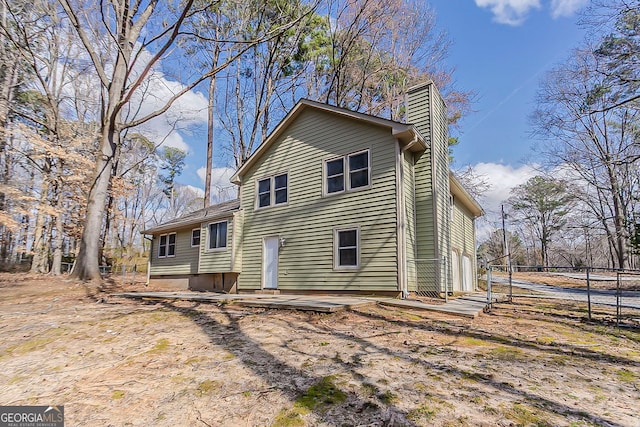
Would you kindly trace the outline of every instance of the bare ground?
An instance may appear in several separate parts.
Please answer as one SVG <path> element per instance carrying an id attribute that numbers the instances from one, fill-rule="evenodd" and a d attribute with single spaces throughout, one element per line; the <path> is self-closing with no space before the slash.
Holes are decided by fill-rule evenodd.
<path id="1" fill-rule="evenodd" d="M 473 426 L 640 425 L 640 330 L 631 328 L 619 329 L 609 323 L 585 323 L 583 306 L 557 302 L 518 298 L 515 304 L 498 305 L 492 313 L 470 320 L 423 312 L 376 307 L 331 314 L 241 308 L 230 304 L 220 306 L 187 302 L 142 302 L 111 297 L 109 291 L 137 288 L 105 283 L 99 287 L 58 278 L 0 274 L 0 405 L 63 405 L 68 426 L 269 426 L 338 425 Z"/>

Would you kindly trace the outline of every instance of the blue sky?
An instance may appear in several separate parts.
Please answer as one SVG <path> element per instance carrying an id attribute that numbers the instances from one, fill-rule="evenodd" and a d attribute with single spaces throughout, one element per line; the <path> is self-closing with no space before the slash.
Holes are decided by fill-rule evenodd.
<path id="1" fill-rule="evenodd" d="M 480 200 L 486 214 L 478 223 L 478 238 L 482 238 L 499 225 L 500 204 L 509 197 L 510 190 L 536 174 L 536 155 L 532 148 L 535 142 L 531 134 L 530 116 L 535 107 L 536 92 L 540 81 L 550 69 L 564 61 L 573 49 L 579 46 L 587 33 L 578 25 L 579 13 L 588 4 L 588 0 L 432 0 L 431 4 L 436 13 L 439 27 L 447 31 L 452 42 L 447 63 L 456 69 L 454 76 L 460 89 L 473 91 L 476 95 L 472 113 L 462 119 L 458 136 L 461 142 L 454 150 L 454 169 L 470 165 L 489 182 L 491 188 Z"/>
<path id="2" fill-rule="evenodd" d="M 586 32 L 577 25 L 578 14 L 587 4 L 589 0 L 431 0 L 439 28 L 447 32 L 452 43 L 446 64 L 455 68 L 454 77 L 459 89 L 473 91 L 475 95 L 471 113 L 462 119 L 457 135 L 461 141 L 454 151 L 454 169 L 472 165 L 493 186 L 480 201 L 488 214 L 480 223 L 479 238 L 497 226 L 499 206 L 509 195 L 511 188 L 524 182 L 535 174 L 535 156 L 532 150 L 533 140 L 530 135 L 529 117 L 535 106 L 535 98 L 539 81 L 551 68 L 564 60 L 583 40 Z M 204 167 L 206 147 L 206 136 L 203 128 L 191 135 L 183 134 L 184 141 L 171 144 L 179 146 L 184 142 L 189 151 L 186 167 L 180 181 L 193 187 L 204 188 Z M 219 157 L 215 160 L 214 181 L 218 183 L 218 192 L 222 187 L 235 188 L 227 183 L 232 170 L 223 168 L 224 162 Z M 196 93 L 188 103 L 192 105 L 204 105 L 205 99 Z M 204 110 L 200 109 L 201 119 L 205 119 Z"/>
<path id="3" fill-rule="evenodd" d="M 455 150 L 456 166 L 486 162 L 517 166 L 531 158 L 531 146 L 529 116 L 534 108 L 535 96 L 539 81 L 550 68 L 564 60 L 572 49 L 578 46 L 584 37 L 584 31 L 576 25 L 576 7 L 569 16 L 553 16 L 552 1 L 510 0 L 498 1 L 474 0 L 432 0 L 432 6 L 436 13 L 440 27 L 447 31 L 453 42 L 448 61 L 450 66 L 456 67 L 455 77 L 461 89 L 476 92 L 476 100 L 473 104 L 473 112 L 462 120 L 460 128 L 460 146 Z M 522 5 L 539 3 L 539 8 L 532 8 L 519 18 L 499 16 L 493 13 L 490 8 L 477 6 L 484 3 Z M 499 22 L 511 18 L 511 24 Z M 584 2 L 569 1 L 577 6 Z"/>

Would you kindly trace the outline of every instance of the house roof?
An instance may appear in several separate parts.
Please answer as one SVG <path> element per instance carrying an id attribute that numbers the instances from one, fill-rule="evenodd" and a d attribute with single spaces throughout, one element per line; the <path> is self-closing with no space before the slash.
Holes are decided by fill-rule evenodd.
<path id="1" fill-rule="evenodd" d="M 477 201 L 471 196 L 453 172 L 449 171 L 450 185 L 450 190 L 451 194 L 465 206 L 472 214 L 476 218 L 484 215 L 484 211 Z"/>
<path id="2" fill-rule="evenodd" d="M 387 128 L 391 130 L 392 135 L 407 145 L 412 145 L 408 148 L 413 151 L 417 151 L 426 149 L 427 145 L 425 138 L 419 132 L 414 125 L 403 123 L 382 118 L 306 99 L 301 99 L 277 126 L 258 148 L 236 172 L 231 178 L 231 182 L 239 185 L 242 181 L 242 176 L 251 168 L 286 129 L 294 119 L 307 109 L 315 109 L 339 116 L 348 118 L 376 126 Z"/>
<path id="3" fill-rule="evenodd" d="M 141 234 L 156 234 L 175 230 L 208 221 L 232 216 L 234 212 L 238 211 L 240 207 L 240 202 L 238 198 L 233 200 L 224 202 L 195 211 L 148 229 L 142 231 Z"/>

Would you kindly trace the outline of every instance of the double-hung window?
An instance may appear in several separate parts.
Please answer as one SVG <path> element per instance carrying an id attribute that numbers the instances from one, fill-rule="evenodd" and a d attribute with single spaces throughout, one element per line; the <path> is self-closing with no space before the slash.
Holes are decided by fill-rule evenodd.
<path id="1" fill-rule="evenodd" d="M 158 254 L 158 258 L 171 257 L 175 257 L 176 243 L 176 233 L 169 233 L 171 234 L 160 235 L 159 237 Z"/>
<path id="2" fill-rule="evenodd" d="M 359 228 L 351 228 L 349 229 L 338 229 L 334 230 L 334 267 L 337 269 L 353 269 L 359 266 Z"/>
<path id="3" fill-rule="evenodd" d="M 257 207 L 260 208 L 284 204 L 288 203 L 288 173 L 278 175 L 258 180 Z"/>
<path id="4" fill-rule="evenodd" d="M 227 221 L 221 221 L 223 222 L 213 223 L 209 224 L 208 229 L 208 249 L 213 250 L 226 248 L 227 244 Z"/>
<path id="5" fill-rule="evenodd" d="M 325 193 L 330 194 L 339 193 L 369 187 L 371 179 L 370 154 L 369 150 L 354 153 L 338 158 L 332 159 L 325 161 L 325 166 L 324 170 L 325 176 Z"/>
<path id="6" fill-rule="evenodd" d="M 192 230 L 191 241 L 191 247 L 199 247 L 200 243 L 200 238 L 201 232 L 200 228 L 198 228 Z"/>

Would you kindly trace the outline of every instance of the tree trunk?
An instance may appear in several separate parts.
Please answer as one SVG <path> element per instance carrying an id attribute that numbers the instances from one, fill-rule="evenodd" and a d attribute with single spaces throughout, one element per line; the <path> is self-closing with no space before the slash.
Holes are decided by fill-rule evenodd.
<path id="1" fill-rule="evenodd" d="M 46 235 L 45 231 L 46 223 L 46 214 L 44 214 L 43 209 L 39 208 L 37 214 L 35 223 L 34 236 L 32 265 L 30 271 L 32 273 L 48 273 L 48 255 L 46 252 L 46 243 L 45 245 Z M 40 207 L 46 206 L 47 202 L 49 187 L 48 177 L 44 177 L 40 191 Z"/>
<path id="2" fill-rule="evenodd" d="M 111 127 L 104 130 L 101 139 L 101 154 L 97 160 L 93 183 L 88 195 L 86 216 L 79 247 L 78 255 L 72 276 L 81 280 L 97 280 L 101 279 L 99 267 L 100 238 L 102 229 L 108 190 L 112 174 L 113 156 L 115 152 L 114 148 L 119 142 L 120 133 L 115 127 Z"/>
<path id="3" fill-rule="evenodd" d="M 50 274 L 55 275 L 60 275 L 61 273 L 62 256 L 63 250 L 62 246 L 63 244 L 63 232 L 62 209 L 62 192 L 60 186 L 56 184 L 55 189 L 55 195 L 56 199 L 55 206 L 58 210 L 58 213 L 55 217 L 55 238 L 51 238 L 52 242 L 53 256 Z"/>

